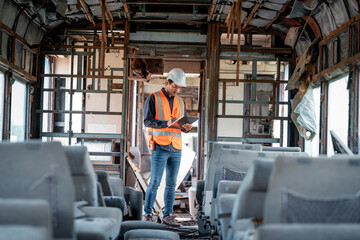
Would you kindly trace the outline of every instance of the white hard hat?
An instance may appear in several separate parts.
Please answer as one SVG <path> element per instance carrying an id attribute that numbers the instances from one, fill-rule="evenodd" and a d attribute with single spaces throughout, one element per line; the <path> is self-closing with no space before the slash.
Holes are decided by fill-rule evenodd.
<path id="1" fill-rule="evenodd" d="M 171 80 L 176 84 L 182 87 L 186 87 L 186 76 L 183 70 L 179 68 L 174 68 L 168 73 L 167 80 Z"/>

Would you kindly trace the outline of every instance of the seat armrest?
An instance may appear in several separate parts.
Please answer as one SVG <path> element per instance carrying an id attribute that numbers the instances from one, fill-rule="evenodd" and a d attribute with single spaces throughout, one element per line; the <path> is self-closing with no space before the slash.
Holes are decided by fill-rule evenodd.
<path id="1" fill-rule="evenodd" d="M 359 239 L 360 233 L 360 224 L 352 223 L 347 224 L 343 223 L 344 224 L 336 223 L 331 224 L 325 223 L 323 224 L 319 223 L 315 224 L 265 224 L 257 229 L 255 233 L 255 240 L 283 240 L 287 239 L 296 240 L 310 239 L 315 240 L 342 239 L 340 240 L 354 240 Z"/>
<path id="2" fill-rule="evenodd" d="M 128 214 L 127 218 L 133 220 L 142 220 L 143 208 L 143 195 L 142 191 L 134 189 L 135 188 L 125 187 L 123 188 L 124 192 L 125 200 L 127 204 L 128 208 Z"/>
<path id="3" fill-rule="evenodd" d="M 40 199 L 30 199 L 4 198 L 0 198 L 0 224 L 6 224 L 22 225 L 43 226 L 48 226 L 51 230 L 50 223 L 50 209 L 48 201 Z"/>
<path id="4" fill-rule="evenodd" d="M 123 197 L 115 196 L 105 196 L 104 199 L 107 208 L 108 207 L 112 207 L 119 208 L 122 212 L 124 216 L 128 214 L 128 211 L 126 202 L 124 198 Z"/>

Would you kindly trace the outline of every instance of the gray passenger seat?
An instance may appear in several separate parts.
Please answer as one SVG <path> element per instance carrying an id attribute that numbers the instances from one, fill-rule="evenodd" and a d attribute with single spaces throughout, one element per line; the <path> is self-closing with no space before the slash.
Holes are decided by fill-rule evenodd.
<path id="1" fill-rule="evenodd" d="M 116 239 L 120 231 L 120 226 L 122 219 L 122 211 L 117 208 L 109 207 L 99 207 L 98 205 L 97 184 L 96 175 L 92 166 L 87 149 L 86 147 L 80 146 L 67 146 L 69 147 L 64 147 L 75 187 L 76 197 L 77 202 L 85 201 L 84 205 L 78 209 L 91 218 L 91 222 L 89 218 L 80 218 L 75 221 L 75 229 L 79 238 L 88 239 Z"/>
<path id="2" fill-rule="evenodd" d="M 0 240 L 24 239 L 31 240 L 49 240 L 53 239 L 52 232 L 50 209 L 49 204 L 46 200 L 40 199 L 6 198 L 0 198 Z"/>
<path id="3" fill-rule="evenodd" d="M 103 192 L 106 206 L 118 207 L 123 210 L 125 220 L 141 220 L 142 218 L 143 200 L 143 196 L 142 191 L 137 190 L 129 187 L 123 186 L 123 182 L 121 178 L 109 177 L 108 171 L 100 170 L 95 170 L 98 181 L 101 185 Z"/>
<path id="4" fill-rule="evenodd" d="M 265 202 L 264 216 L 265 224 L 256 230 L 255 239 L 262 240 L 304 239 L 323 240 L 333 239 L 352 240 L 359 239 L 360 233 L 360 216 L 359 212 L 360 194 L 360 157 L 343 157 L 335 158 L 289 158 L 279 157 L 276 161 L 271 175 L 269 187 Z"/>

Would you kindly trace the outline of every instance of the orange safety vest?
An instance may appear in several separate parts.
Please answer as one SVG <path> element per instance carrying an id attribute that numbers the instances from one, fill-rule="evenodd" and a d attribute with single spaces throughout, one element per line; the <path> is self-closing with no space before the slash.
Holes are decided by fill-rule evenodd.
<path id="1" fill-rule="evenodd" d="M 160 91 L 153 93 L 155 100 L 155 120 L 162 120 L 167 121 L 171 119 L 171 117 L 179 118 L 184 115 L 184 102 L 182 98 L 178 96 L 175 96 L 173 104 L 172 114 L 171 111 L 169 102 L 164 93 L 160 89 Z M 180 150 L 182 149 L 182 145 L 181 130 L 178 128 L 163 128 L 159 129 L 151 128 L 147 128 L 147 139 L 149 144 L 152 137 L 157 144 L 162 145 L 168 145 L 171 143 L 173 147 Z"/>

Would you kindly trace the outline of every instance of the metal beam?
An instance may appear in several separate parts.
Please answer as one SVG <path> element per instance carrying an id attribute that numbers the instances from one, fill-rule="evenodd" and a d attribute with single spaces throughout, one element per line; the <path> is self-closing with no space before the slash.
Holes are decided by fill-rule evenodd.
<path id="1" fill-rule="evenodd" d="M 255 13 L 263 1 L 264 0 L 259 0 L 253 7 L 249 15 L 245 21 L 243 27 L 241 28 L 246 28 L 249 23 L 252 19 Z"/>
<path id="2" fill-rule="evenodd" d="M 126 0 L 122 0 L 123 5 L 128 19 L 129 21 L 131 18 L 128 6 Z"/>
<path id="3" fill-rule="evenodd" d="M 14 70 L 20 75 L 24 76 L 27 79 L 32 82 L 36 82 L 37 80 L 38 79 L 34 76 L 30 74 L 21 68 L 10 62 L 4 58 L 0 56 L 0 63 L 4 64 L 5 66 L 10 68 Z"/>
<path id="4" fill-rule="evenodd" d="M 80 2 L 82 6 L 82 7 L 86 14 L 90 22 L 94 25 L 95 25 L 95 22 L 93 18 L 92 14 L 84 0 L 80 0 Z"/>
<path id="5" fill-rule="evenodd" d="M 218 141 L 216 142 L 223 142 L 221 141 L 228 142 L 238 142 L 255 143 L 280 143 L 280 139 L 278 138 L 251 138 L 233 137 L 218 137 Z"/>
<path id="6" fill-rule="evenodd" d="M 0 27 L 13 37 L 15 38 L 27 47 L 32 53 L 37 54 L 38 52 L 38 50 L 29 44 L 24 38 L 19 35 L 13 30 L 6 25 L 4 23 L 0 22 Z"/>
<path id="7" fill-rule="evenodd" d="M 275 17 L 271 20 L 265 28 L 266 31 L 272 24 L 273 23 L 274 23 L 279 16 L 284 12 L 290 1 L 291 0 L 288 0 L 283 6 L 277 13 Z"/>
<path id="8" fill-rule="evenodd" d="M 77 78 L 91 78 L 108 79 L 123 79 L 123 76 L 119 76 L 103 75 L 82 75 L 60 74 L 41 74 L 40 77 L 63 77 L 68 78 L 72 77 Z M 0 59 L 1 61 L 1 56 Z"/>
<path id="9" fill-rule="evenodd" d="M 92 133 L 72 133 L 70 136 L 73 138 L 91 138 L 114 139 L 120 139 L 122 138 L 122 134 L 110 134 Z M 69 136 L 69 133 L 62 133 L 46 132 L 42 132 L 41 135 L 43 137 L 64 137 L 68 138 Z"/>

